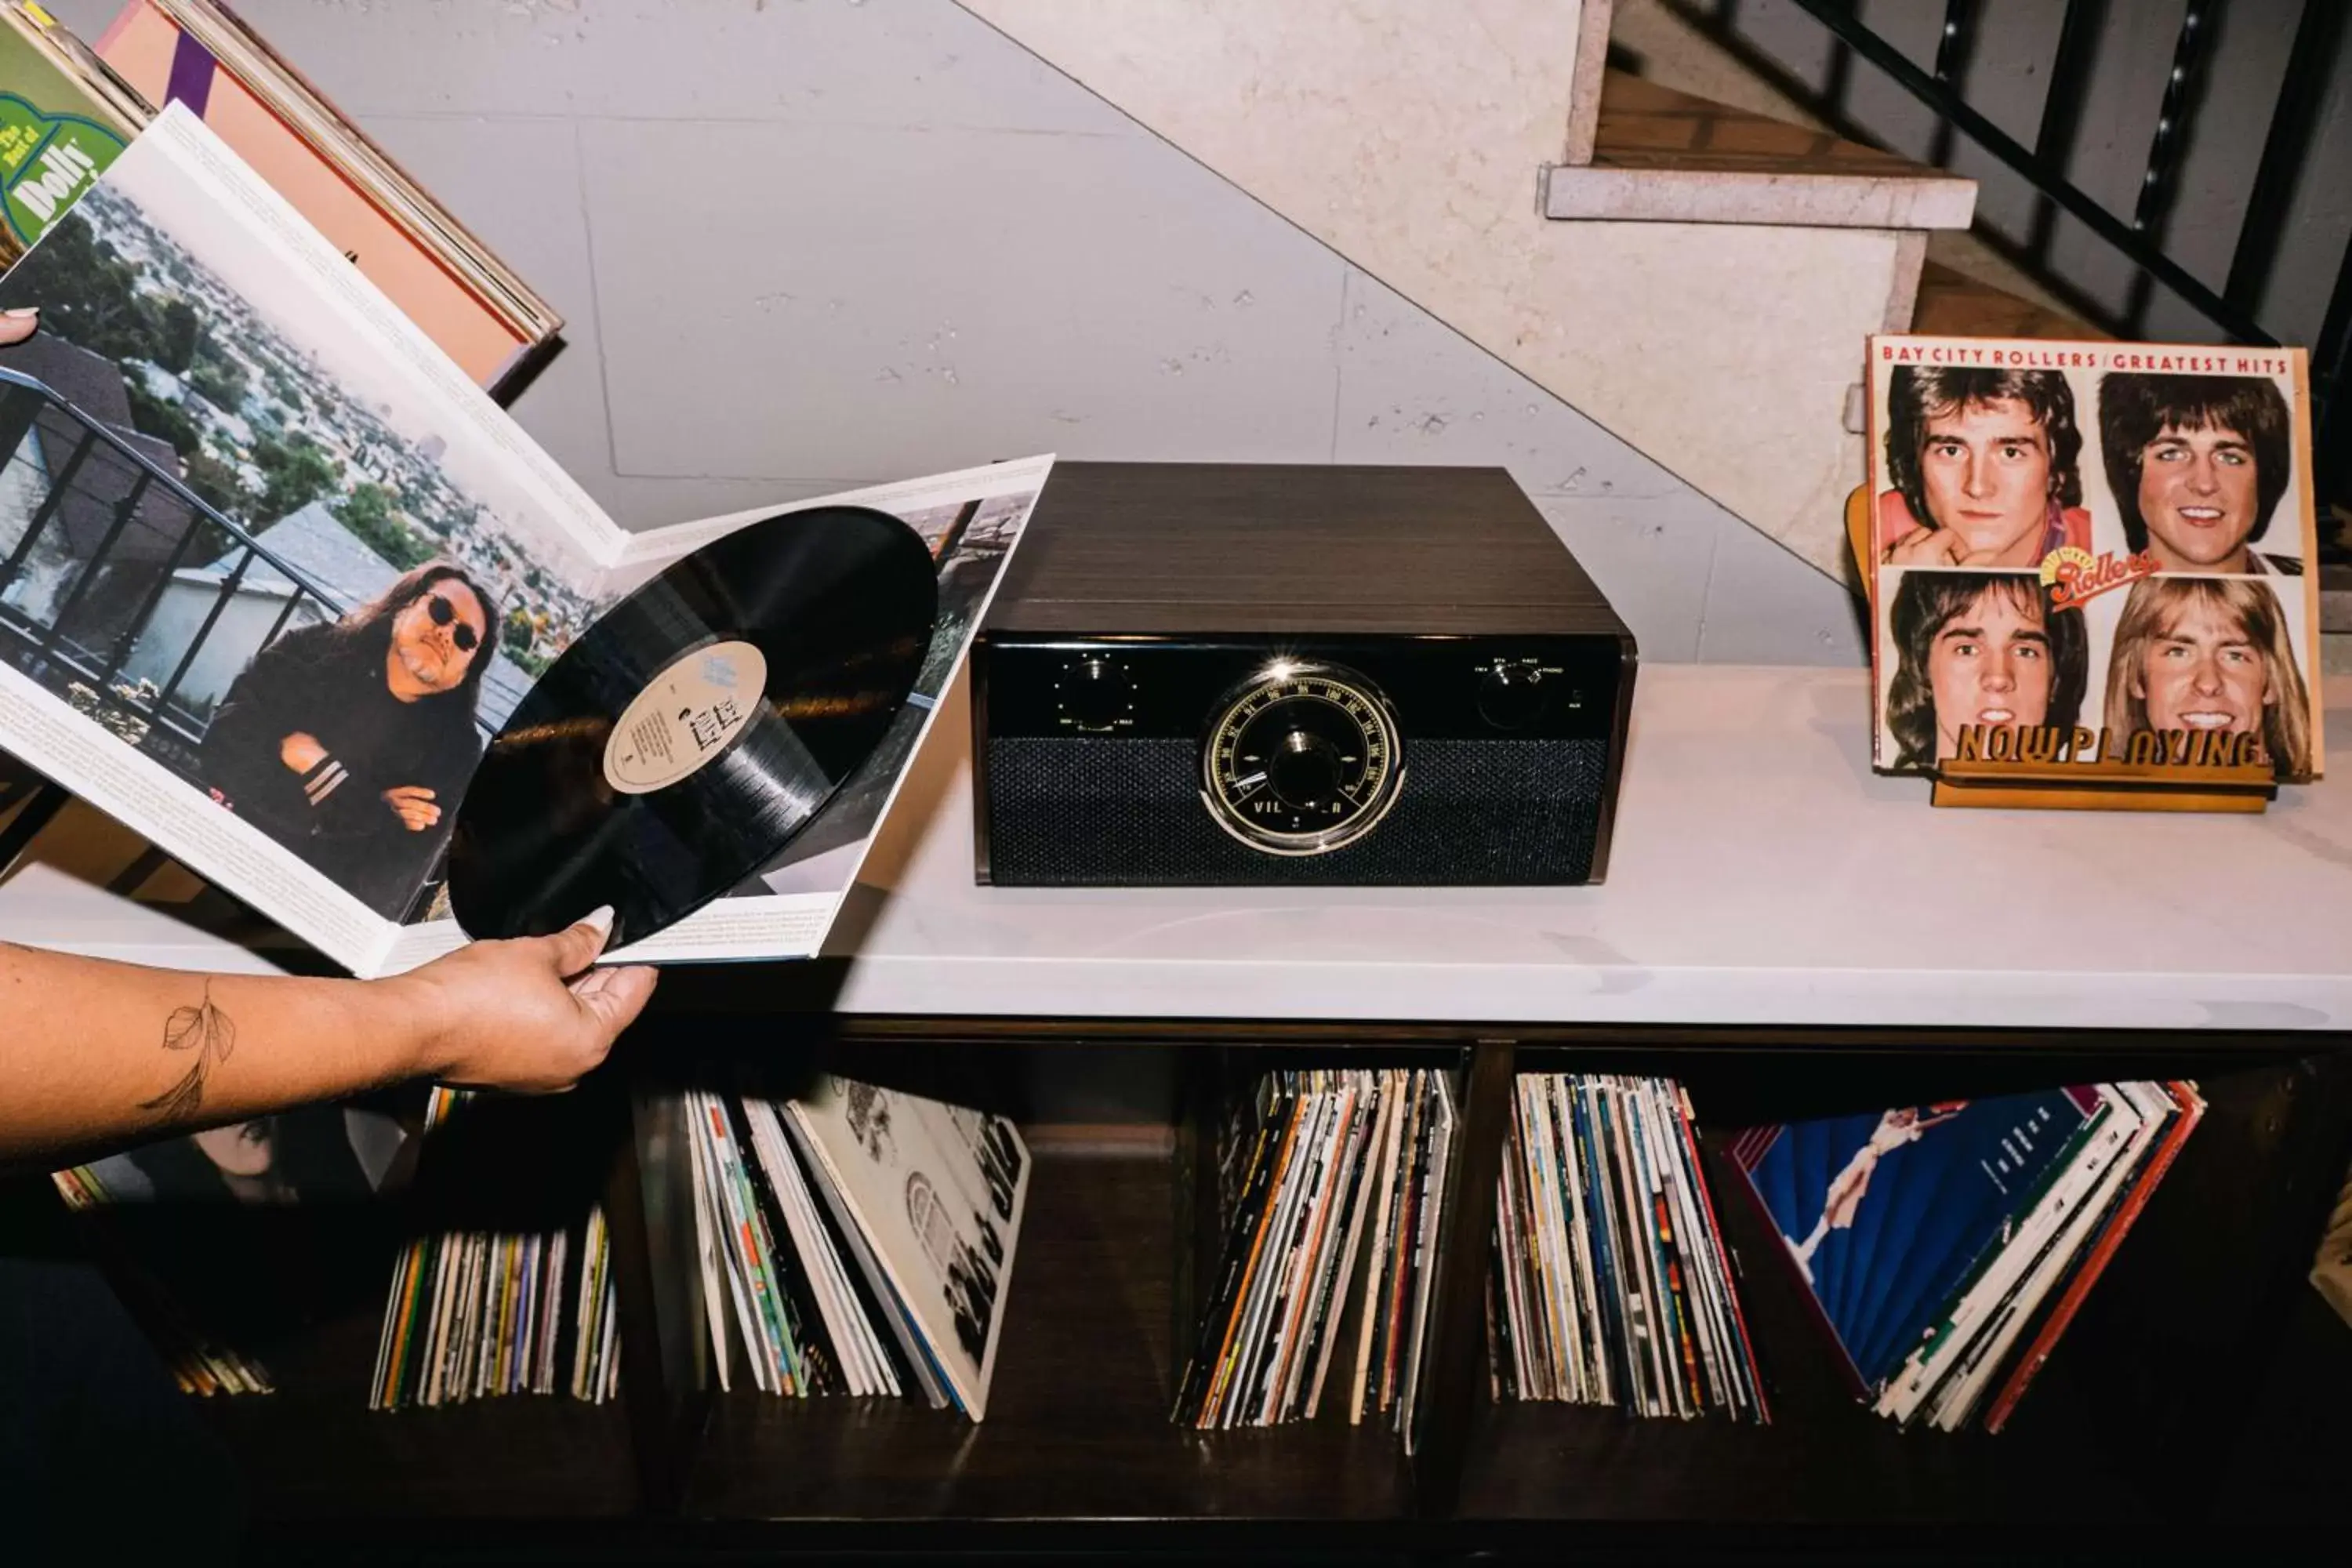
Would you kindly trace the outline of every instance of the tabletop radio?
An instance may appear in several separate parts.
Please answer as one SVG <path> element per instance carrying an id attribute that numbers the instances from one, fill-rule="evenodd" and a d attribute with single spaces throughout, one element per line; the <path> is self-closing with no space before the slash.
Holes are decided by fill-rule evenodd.
<path id="1" fill-rule="evenodd" d="M 972 651 L 977 876 L 994 885 L 1554 884 L 1600 881 L 1605 866 L 1636 664 L 1634 639 L 1536 509 L 1501 468 L 1068 463 L 1055 466 Z"/>

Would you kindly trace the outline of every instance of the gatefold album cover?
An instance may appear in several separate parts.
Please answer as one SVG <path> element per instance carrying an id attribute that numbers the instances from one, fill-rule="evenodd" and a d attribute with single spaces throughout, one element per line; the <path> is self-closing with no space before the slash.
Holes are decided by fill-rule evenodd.
<path id="1" fill-rule="evenodd" d="M 803 839 L 704 912 L 607 961 L 803 957 L 821 943 L 1051 469 L 1050 457 L 998 464 L 631 534 L 615 524 L 426 336 L 184 107 L 164 112 L 0 281 L 0 307 L 39 306 L 42 331 L 0 355 L 0 744 L 359 975 L 403 971 L 463 942 L 442 889 L 448 836 L 485 746 L 534 681 L 619 598 L 694 549 L 776 514 L 851 503 L 892 512 L 922 535 L 940 571 L 941 613 L 915 690 L 882 743 Z"/>
<path id="2" fill-rule="evenodd" d="M 2284 783 L 2316 780 L 2322 762 L 2315 520 L 2306 359 L 2303 350 L 1879 335 L 1869 342 L 1869 525 L 1876 768 L 1926 773 L 1951 761 L 2266 766 Z"/>

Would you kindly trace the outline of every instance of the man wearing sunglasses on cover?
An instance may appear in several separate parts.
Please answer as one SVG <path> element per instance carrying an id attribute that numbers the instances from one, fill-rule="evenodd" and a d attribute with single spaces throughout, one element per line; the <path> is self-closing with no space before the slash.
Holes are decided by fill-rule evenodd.
<path id="1" fill-rule="evenodd" d="M 438 561 L 407 573 L 377 599 L 335 622 L 292 629 L 258 652 L 225 697 L 204 740 L 197 773 L 215 798 L 294 851 L 378 911 L 394 919 L 447 840 L 457 805 L 481 750 L 475 710 L 499 616 L 494 598 L 459 566 Z"/>

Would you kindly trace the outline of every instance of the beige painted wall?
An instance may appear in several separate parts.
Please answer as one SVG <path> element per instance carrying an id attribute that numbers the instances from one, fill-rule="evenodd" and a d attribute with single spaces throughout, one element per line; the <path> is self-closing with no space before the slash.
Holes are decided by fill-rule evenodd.
<path id="1" fill-rule="evenodd" d="M 1826 573 L 1845 574 L 1837 505 L 1860 468 L 1860 444 L 1841 424 L 1864 334 L 1884 329 L 1905 260 L 1894 233 L 1738 226 L 1552 222 L 1535 210 L 1540 166 L 1560 157 L 1580 16 L 1577 0 L 960 0 L 978 15 Z"/>

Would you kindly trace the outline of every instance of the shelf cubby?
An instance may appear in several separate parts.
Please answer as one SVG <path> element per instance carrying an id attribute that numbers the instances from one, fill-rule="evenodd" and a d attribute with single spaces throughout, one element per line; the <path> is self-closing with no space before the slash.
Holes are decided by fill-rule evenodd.
<path id="1" fill-rule="evenodd" d="M 804 1552 L 997 1544 L 1008 1550 L 1171 1539 L 1336 1551 L 1556 1550 L 1568 1543 L 1843 1539 L 1996 1545 L 2004 1531 L 2098 1543 L 2323 1521 L 2352 1439 L 2352 1338 L 2300 1279 L 2352 1143 L 2352 1058 L 2311 1037 L 1611 1028 L 894 1019 L 777 1024 L 725 1011 L 666 1015 L 640 1030 L 557 1142 L 512 1137 L 507 1158 L 562 1163 L 570 1191 L 599 1183 L 612 1220 L 624 1341 L 621 1399 L 603 1406 L 521 1395 L 385 1415 L 364 1408 L 383 1300 L 374 1289 L 310 1323 L 274 1355 L 281 1393 L 199 1406 L 246 1476 L 257 1542 L 290 1550 L 322 1529 L 394 1520 L 416 1541 L 530 1542 L 536 1549 Z M 2195 1077 L 2211 1109 L 2004 1434 L 1901 1432 L 1856 1404 L 1773 1236 L 1724 1155 L 1726 1135 L 1754 1123 L 2107 1077 Z M 698 1291 L 677 1092 L 688 1084 L 786 1093 L 821 1066 L 917 1089 L 958 1079 L 1021 1122 L 1035 1160 L 986 1420 L 907 1402 L 717 1392 Z M 1167 1416 L 1221 1237 L 1214 1221 L 1214 1099 L 1274 1066 L 1432 1065 L 1455 1069 L 1462 1105 L 1416 1455 L 1383 1425 L 1334 1419 L 1208 1434 L 1172 1425 Z M 1773 1408 L 1770 1426 L 1631 1418 L 1615 1410 L 1493 1401 L 1481 1300 L 1510 1081 L 1521 1070 L 1623 1071 L 1675 1077 L 1692 1094 L 1712 1192 Z"/>
<path id="2" fill-rule="evenodd" d="M 1770 1425 L 1632 1418 L 1617 1409 L 1494 1401 L 1481 1389 L 1465 1456 L 1460 1514 L 1472 1521 L 1801 1531 L 1835 1528 L 1987 1531 L 2026 1527 L 2069 1535 L 2135 1531 L 2154 1517 L 2200 1523 L 2226 1510 L 2212 1480 L 2244 1468 L 2241 1452 L 2284 1426 L 2332 1431 L 2338 1457 L 2350 1424 L 2327 1415 L 2351 1390 L 2352 1352 L 2341 1323 L 2313 1320 L 2295 1265 L 2325 1168 L 2313 1152 L 2344 1147 L 2345 1065 L 2330 1056 L 2210 1061 L 2096 1056 L 2074 1064 L 2103 1076 L 2195 1076 L 2208 1099 L 2208 1113 L 2003 1432 L 1901 1430 L 1858 1403 L 1837 1364 L 1838 1353 L 1727 1152 L 1728 1134 L 1766 1119 L 2011 1091 L 2034 1082 L 2078 1081 L 2008 1056 L 1954 1052 L 1936 1058 L 1781 1056 L 1769 1079 L 1742 1058 L 1685 1061 L 1679 1073 L 1696 1107 L 1709 1183 L 1771 1403 Z M 2314 1381 L 2279 1384 L 2276 1362 L 2312 1345 Z M 2284 1524 L 2295 1506 L 2316 1523 L 2322 1490 L 2276 1502 L 2269 1522 Z M 1604 1051 L 1600 1070 L 1675 1071 L 1650 1052 L 1631 1065 Z M 1520 1058 L 1556 1071 L 1591 1054 L 1536 1052 Z M 2268 1389 L 2273 1408 L 2257 1422 L 2255 1393 Z"/>
<path id="3" fill-rule="evenodd" d="M 1065 1152 L 1033 1128 L 1034 1172 L 986 1419 L 980 1424 L 912 1402 L 829 1398 L 790 1400 L 739 1392 L 716 1398 L 684 1500 L 688 1515 L 715 1519 L 895 1521 L 1393 1519 L 1409 1510 L 1410 1478 L 1395 1436 L 1382 1427 L 1318 1424 L 1203 1435 L 1171 1424 L 1181 1194 L 1179 1166 L 1166 1152 Z"/>

